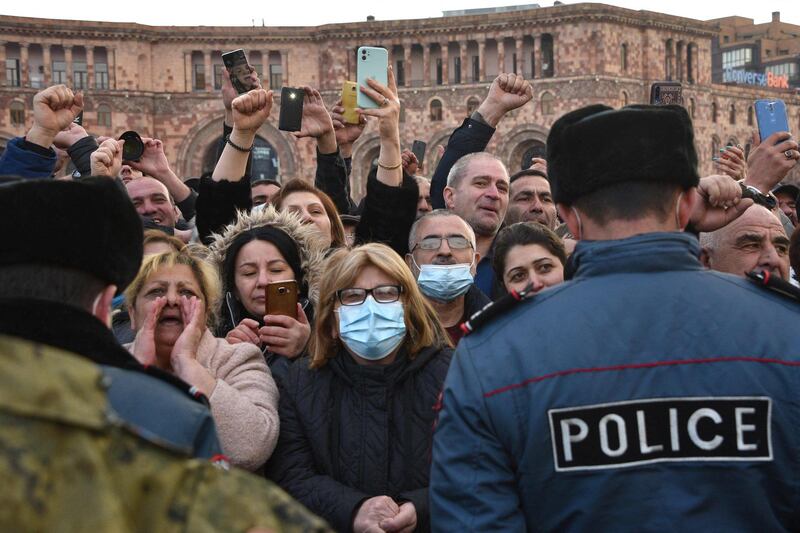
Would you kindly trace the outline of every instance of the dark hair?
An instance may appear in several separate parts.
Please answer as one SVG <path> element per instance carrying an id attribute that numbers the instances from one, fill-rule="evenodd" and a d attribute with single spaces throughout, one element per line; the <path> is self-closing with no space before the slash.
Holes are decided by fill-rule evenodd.
<path id="1" fill-rule="evenodd" d="M 518 172 L 514 174 L 510 177 L 510 183 L 512 183 L 516 180 L 521 178 L 530 176 L 541 177 L 549 181 L 547 175 L 542 171 L 533 168 L 529 168 Z"/>
<path id="2" fill-rule="evenodd" d="M 284 201 L 290 194 L 298 192 L 306 192 L 311 193 L 317 196 L 322 204 L 330 223 L 331 229 L 331 247 L 337 248 L 346 246 L 344 228 L 339 216 L 338 211 L 333 201 L 326 193 L 312 185 L 301 179 L 297 178 L 291 180 L 282 187 L 279 194 L 274 203 L 277 210 L 282 210 L 282 206 Z"/>
<path id="3" fill-rule="evenodd" d="M 89 274 L 78 270 L 42 264 L 15 264 L 0 267 L 0 298 L 11 298 L 34 299 L 67 304 L 86 310 L 90 310 L 95 298 L 107 286 L 102 281 Z"/>
<path id="4" fill-rule="evenodd" d="M 262 185 L 276 185 L 279 189 L 283 187 L 277 180 L 271 179 L 259 179 L 251 182 L 251 188 Z"/>
<path id="5" fill-rule="evenodd" d="M 662 221 L 666 221 L 674 207 L 674 194 L 681 186 L 677 184 L 668 182 L 627 181 L 611 184 L 588 194 L 581 196 L 574 201 L 574 205 L 587 216 L 602 226 L 612 220 L 635 220 L 647 215 L 655 215 Z"/>
<path id="6" fill-rule="evenodd" d="M 791 266 L 795 273 L 795 277 L 800 276 L 800 230 L 796 229 L 791 236 L 790 240 L 789 257 Z"/>
<path id="7" fill-rule="evenodd" d="M 552 230 L 537 222 L 520 222 L 506 227 L 499 232 L 495 241 L 494 256 L 492 262 L 493 269 L 498 280 L 503 280 L 506 264 L 506 258 L 511 249 L 516 246 L 536 244 L 541 245 L 558 258 L 563 267 L 567 262 L 566 252 L 562 241 Z"/>

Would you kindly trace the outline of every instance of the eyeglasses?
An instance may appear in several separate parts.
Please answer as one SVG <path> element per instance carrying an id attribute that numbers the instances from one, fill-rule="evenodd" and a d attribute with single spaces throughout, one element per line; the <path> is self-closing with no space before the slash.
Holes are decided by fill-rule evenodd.
<path id="1" fill-rule="evenodd" d="M 364 302 L 368 294 L 371 294 L 374 299 L 379 303 L 390 303 L 398 301 L 403 290 L 401 285 L 381 285 L 371 289 L 353 288 L 341 289 L 335 293 L 340 303 L 345 306 L 358 305 Z"/>
<path id="2" fill-rule="evenodd" d="M 462 249 L 472 248 L 472 244 L 467 238 L 460 236 L 449 236 L 445 237 L 428 237 L 418 242 L 414 247 L 414 249 L 419 248 L 423 250 L 438 250 L 441 246 L 442 240 L 446 240 L 450 249 L 464 250 Z"/>

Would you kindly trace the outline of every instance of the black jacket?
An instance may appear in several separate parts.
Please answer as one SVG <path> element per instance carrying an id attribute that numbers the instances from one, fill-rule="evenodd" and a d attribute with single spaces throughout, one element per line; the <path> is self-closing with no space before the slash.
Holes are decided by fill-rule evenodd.
<path id="1" fill-rule="evenodd" d="M 396 361 L 388 366 L 361 366 L 343 349 L 321 369 L 310 369 L 308 357 L 291 366 L 282 388 L 280 404 L 281 432 L 276 449 L 267 465 L 266 475 L 312 511 L 325 519 L 338 531 L 351 531 L 354 512 L 363 501 L 374 496 L 387 495 L 399 502 L 412 501 L 416 509 L 419 531 L 429 530 L 428 491 L 431 446 L 435 414 L 434 407 L 443 384 L 452 354 L 451 348 L 429 347 L 410 360 L 402 350 Z"/>

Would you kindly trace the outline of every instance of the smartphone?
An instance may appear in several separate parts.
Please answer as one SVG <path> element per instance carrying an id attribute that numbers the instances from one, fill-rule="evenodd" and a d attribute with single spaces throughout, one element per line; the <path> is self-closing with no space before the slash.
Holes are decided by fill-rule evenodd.
<path id="1" fill-rule="evenodd" d="M 266 315 L 282 315 L 291 317 L 297 320 L 298 287 L 295 280 L 287 280 L 267 284 L 266 289 Z"/>
<path id="2" fill-rule="evenodd" d="M 283 87 L 281 90 L 281 94 L 279 120 L 279 129 L 285 131 L 300 131 L 302 122 L 304 92 L 302 89 Z"/>
<path id="3" fill-rule="evenodd" d="M 341 95 L 342 105 L 344 108 L 344 112 L 343 117 L 345 122 L 349 124 L 359 124 L 359 116 L 355 109 L 358 107 L 357 101 L 358 87 L 356 83 L 352 81 L 344 81 Z"/>
<path id="4" fill-rule="evenodd" d="M 426 142 L 419 140 L 414 140 L 412 146 L 412 152 L 417 159 L 419 166 L 422 166 L 424 159 L 426 148 Z"/>
<path id="5" fill-rule="evenodd" d="M 76 125 L 82 126 L 83 116 L 83 110 L 81 110 L 78 115 L 74 118 L 73 123 L 78 124 Z"/>
<path id="6" fill-rule="evenodd" d="M 233 51 L 222 54 L 223 63 L 229 74 L 231 82 L 238 94 L 242 94 L 258 87 L 251 75 L 252 68 L 248 62 L 247 58 L 243 49 L 238 49 Z"/>
<path id="7" fill-rule="evenodd" d="M 757 100 L 754 105 L 759 131 L 759 135 L 762 142 L 771 135 L 777 132 L 786 132 L 790 131 L 786 112 L 785 103 L 779 99 L 762 100 Z"/>
<path id="8" fill-rule="evenodd" d="M 367 80 L 372 78 L 384 85 L 388 85 L 388 51 L 384 48 L 363 46 L 358 48 L 357 55 L 357 82 L 358 86 L 368 87 Z M 365 94 L 357 89 L 357 103 L 359 108 L 376 108 L 380 107 L 380 102 L 375 102 Z"/>
<path id="9" fill-rule="evenodd" d="M 678 82 L 656 82 L 651 85 L 650 98 L 650 105 L 683 105 L 682 94 L 682 85 Z"/>

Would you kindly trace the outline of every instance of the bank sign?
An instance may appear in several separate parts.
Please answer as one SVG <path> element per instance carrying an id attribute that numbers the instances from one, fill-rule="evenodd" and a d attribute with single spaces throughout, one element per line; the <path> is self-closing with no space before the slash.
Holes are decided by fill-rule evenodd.
<path id="1" fill-rule="evenodd" d="M 726 69 L 723 73 L 723 83 L 732 83 L 758 86 L 781 89 L 789 89 L 789 79 L 788 75 L 778 75 L 771 73 L 760 73 L 748 71 L 741 69 Z"/>

